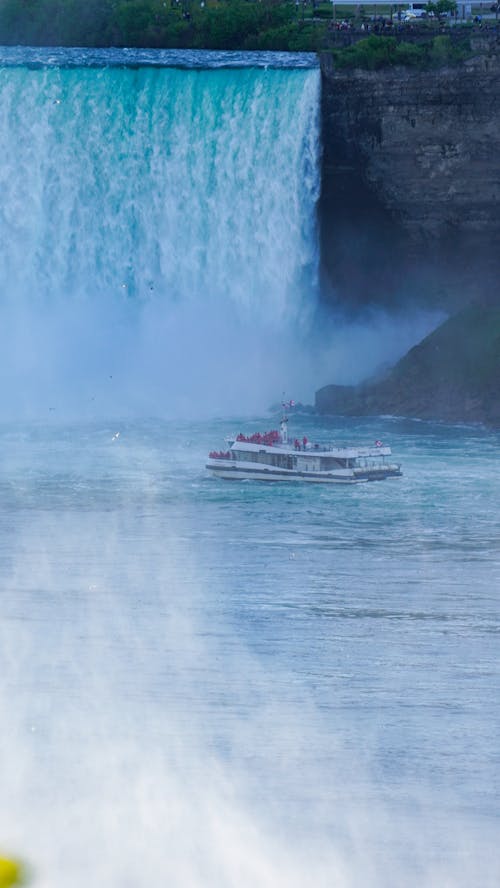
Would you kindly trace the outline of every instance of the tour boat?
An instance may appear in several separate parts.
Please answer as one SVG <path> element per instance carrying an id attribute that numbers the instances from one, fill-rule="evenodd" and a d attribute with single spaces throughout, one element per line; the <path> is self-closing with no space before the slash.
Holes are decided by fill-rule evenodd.
<path id="1" fill-rule="evenodd" d="M 337 446 L 312 443 L 305 437 L 290 442 L 288 438 L 288 417 L 283 415 L 280 425 L 280 431 L 275 430 L 246 436 L 239 434 L 235 437 L 226 439 L 227 450 L 210 452 L 206 467 L 214 476 L 228 480 L 249 479 L 265 481 L 297 481 L 350 484 L 399 477 L 402 473 L 400 465 L 387 459 L 391 454 L 391 448 L 378 439 L 372 446 Z"/>

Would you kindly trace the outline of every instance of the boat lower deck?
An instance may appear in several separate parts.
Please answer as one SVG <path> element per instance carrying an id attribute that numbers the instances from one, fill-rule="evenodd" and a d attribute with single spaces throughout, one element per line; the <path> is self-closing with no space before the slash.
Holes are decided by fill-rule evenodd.
<path id="1" fill-rule="evenodd" d="M 343 484 L 355 484 L 378 480 L 384 480 L 389 477 L 397 477 L 401 474 L 396 467 L 389 467 L 358 471 L 352 470 L 347 470 L 336 472 L 321 472 L 288 470 L 259 466 L 244 466 L 233 464 L 220 465 L 207 464 L 206 468 L 215 476 L 227 480 L 253 480 Z"/>

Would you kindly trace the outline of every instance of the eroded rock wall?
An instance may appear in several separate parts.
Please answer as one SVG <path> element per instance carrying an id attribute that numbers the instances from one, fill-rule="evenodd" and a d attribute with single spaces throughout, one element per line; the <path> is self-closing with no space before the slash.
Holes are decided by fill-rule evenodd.
<path id="1" fill-rule="evenodd" d="M 410 68 L 391 68 L 378 71 L 335 70 L 330 55 L 322 57 L 323 97 L 323 185 L 320 206 L 323 288 L 324 296 L 353 309 L 370 304 L 399 304 L 414 300 L 452 310 L 474 299 L 499 303 L 500 255 L 500 62 L 497 38 L 477 47 L 477 56 L 457 66 L 421 71 Z"/>

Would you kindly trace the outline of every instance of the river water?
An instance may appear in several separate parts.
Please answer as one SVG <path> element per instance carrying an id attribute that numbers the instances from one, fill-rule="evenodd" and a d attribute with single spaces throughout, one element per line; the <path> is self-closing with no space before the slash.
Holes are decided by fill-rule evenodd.
<path id="1" fill-rule="evenodd" d="M 305 885 L 311 878 L 317 885 L 495 885 L 498 878 L 498 742 L 500 707 L 498 587 L 500 582 L 498 435 L 481 430 L 391 419 L 348 421 L 292 417 L 294 426 L 313 440 L 390 441 L 405 473 L 399 480 L 345 487 L 225 482 L 206 475 L 205 454 L 233 431 L 271 427 L 272 416 L 187 423 L 153 422 L 9 425 L 1 429 L 2 737 L 2 838 L 32 860 L 40 885 L 86 885 L 91 871 L 98 885 Z"/>
<path id="2" fill-rule="evenodd" d="M 207 476 L 205 457 L 231 434 L 276 428 L 278 417 L 265 411 L 281 394 L 308 402 L 322 383 L 355 381 L 420 338 L 438 319 L 412 312 L 348 320 L 319 306 L 316 204 L 320 188 L 320 77 L 314 58 L 273 55 L 10 49 L 0 51 L 0 376 L 0 853 L 18 854 L 31 865 L 35 888 L 150 888 L 260 888 L 430 886 L 491 886 L 499 884 L 500 570 L 498 432 L 388 418 L 353 420 L 290 416 L 290 435 L 339 443 L 388 441 L 405 474 L 398 480 L 347 487 L 224 482 Z"/>

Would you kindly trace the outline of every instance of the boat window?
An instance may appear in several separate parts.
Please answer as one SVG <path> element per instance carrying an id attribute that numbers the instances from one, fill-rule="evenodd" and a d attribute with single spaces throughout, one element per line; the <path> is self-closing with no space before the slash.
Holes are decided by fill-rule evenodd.
<path id="1" fill-rule="evenodd" d="M 344 468 L 348 465 L 350 461 L 345 459 L 333 457 L 322 457 L 320 461 L 320 466 L 321 470 L 332 470 L 336 468 Z"/>

